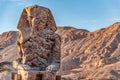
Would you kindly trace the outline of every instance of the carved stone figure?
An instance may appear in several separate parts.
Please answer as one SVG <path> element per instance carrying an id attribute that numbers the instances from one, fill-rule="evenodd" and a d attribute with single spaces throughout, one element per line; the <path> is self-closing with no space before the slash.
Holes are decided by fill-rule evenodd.
<path id="1" fill-rule="evenodd" d="M 57 28 L 53 17 L 50 10 L 47 8 L 36 5 L 32 6 L 31 6 L 24 8 L 24 9 L 21 16 L 17 27 L 19 31 L 18 34 L 18 38 L 19 38 L 17 42 L 19 50 L 20 59 L 17 60 L 17 62 L 14 62 L 14 66 L 19 64 L 20 66 L 26 70 L 31 70 L 29 69 L 44 71 L 56 72 L 60 67 L 60 49 L 61 39 L 59 35 L 55 33 L 55 32 Z"/>

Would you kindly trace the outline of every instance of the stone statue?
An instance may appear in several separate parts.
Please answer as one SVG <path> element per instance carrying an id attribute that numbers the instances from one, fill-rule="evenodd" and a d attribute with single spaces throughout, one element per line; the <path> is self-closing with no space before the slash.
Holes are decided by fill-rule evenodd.
<path id="1" fill-rule="evenodd" d="M 60 67 L 60 51 L 61 39 L 59 35 L 55 33 L 55 32 L 57 28 L 53 17 L 50 10 L 47 8 L 36 5 L 32 6 L 31 6 L 24 8 L 24 9 L 21 16 L 17 27 L 19 31 L 18 32 L 18 37 L 17 46 L 18 44 L 20 58 L 16 60 L 18 61 L 14 63 L 16 63 L 20 65 L 26 70 L 32 69 L 35 70 L 45 71 L 54 72 L 58 71 Z"/>

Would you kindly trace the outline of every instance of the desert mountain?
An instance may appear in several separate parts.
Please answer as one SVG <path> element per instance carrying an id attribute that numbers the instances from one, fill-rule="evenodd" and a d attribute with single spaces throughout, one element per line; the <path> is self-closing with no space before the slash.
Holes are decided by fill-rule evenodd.
<path id="1" fill-rule="evenodd" d="M 73 28 L 73 27 L 64 26 L 62 27 L 58 27 L 58 29 L 56 33 L 60 34 L 62 38 L 61 52 L 62 56 L 62 64 L 60 72 L 63 76 L 68 78 L 72 78 L 72 80 L 78 80 L 82 78 L 85 79 L 120 79 L 120 70 L 120 47 L 120 22 L 118 22 L 106 28 L 103 28 L 99 30 L 92 32 L 90 32 L 86 30 Z M 0 35 L 0 44 L 4 46 L 5 47 L 4 49 L 0 51 L 1 59 L 1 61 L 11 61 L 17 58 L 18 57 L 17 53 L 18 53 L 16 44 L 17 36 L 16 32 L 7 32 Z M 11 35 L 13 36 L 8 36 Z"/>
<path id="2" fill-rule="evenodd" d="M 16 42 L 17 38 L 17 32 L 15 31 L 10 31 L 8 32 L 4 32 L 4 33 L 0 35 L 0 46 L 1 44 L 3 48 L 4 46 L 4 48 Z"/>
<path id="3" fill-rule="evenodd" d="M 0 45 L 1 45 L 3 49 L 1 50 L 0 51 L 0 62 L 7 61 L 14 61 L 12 60 L 16 59 L 17 55 L 18 57 L 17 52 L 17 47 L 16 43 L 17 39 L 17 32 L 15 31 L 11 31 L 7 32 L 4 32 L 4 33 L 0 35 Z"/>
<path id="4" fill-rule="evenodd" d="M 98 30 L 94 32 L 89 32 L 85 30 L 78 30 L 74 28 L 67 28 L 69 29 L 62 28 L 58 29 L 58 33 L 59 33 L 64 36 L 62 36 L 63 40 L 62 47 L 62 51 L 63 63 L 68 63 L 63 65 L 65 66 L 69 65 L 70 68 L 67 67 L 65 70 L 73 69 L 72 68 L 72 66 L 74 66 L 73 68 L 80 66 L 79 67 L 89 68 L 94 67 L 98 67 L 105 64 L 110 64 L 116 62 L 118 60 L 120 53 L 119 55 L 120 39 L 120 23 L 116 23 L 106 28 L 105 28 Z M 69 62 L 71 63 L 72 62 L 75 64 L 70 66 Z M 66 67 L 63 67 L 63 71 L 64 69 Z"/>
<path id="5" fill-rule="evenodd" d="M 120 63 L 119 59 L 120 61 L 120 22 L 118 22 L 106 28 L 103 28 L 94 32 L 90 32 L 86 30 L 74 29 L 76 28 L 68 27 L 62 27 L 58 28 L 58 29 L 57 33 L 61 34 L 62 38 L 62 46 L 61 44 L 62 52 L 62 70 L 60 71 L 65 71 L 64 74 L 65 75 L 69 77 L 75 75 L 74 77 L 76 77 L 76 74 L 74 73 L 78 73 L 79 78 L 87 78 L 110 79 L 118 79 L 118 76 L 120 76 L 119 72 L 120 68 L 119 63 Z M 71 71 L 71 75 L 70 72 L 70 70 Z M 100 73 L 103 72 L 102 74 Z M 69 72 L 69 75 L 66 74 L 68 74 Z"/>

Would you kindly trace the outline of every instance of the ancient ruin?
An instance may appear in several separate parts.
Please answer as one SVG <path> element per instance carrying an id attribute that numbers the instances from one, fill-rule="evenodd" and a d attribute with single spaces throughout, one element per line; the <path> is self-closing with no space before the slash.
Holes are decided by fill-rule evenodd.
<path id="1" fill-rule="evenodd" d="M 59 70 L 60 66 L 60 54 L 61 48 L 60 50 L 61 39 L 59 35 L 55 33 L 55 32 L 57 28 L 53 17 L 50 10 L 47 8 L 36 5 L 32 6 L 31 6 L 24 8 L 24 9 L 21 16 L 17 27 L 19 31 L 18 33 L 18 37 L 17 46 L 18 44 L 20 58 L 13 62 L 14 69 L 15 68 L 16 68 L 18 72 L 17 73 L 13 72 L 12 76 L 12 80 L 56 80 L 56 72 Z"/>

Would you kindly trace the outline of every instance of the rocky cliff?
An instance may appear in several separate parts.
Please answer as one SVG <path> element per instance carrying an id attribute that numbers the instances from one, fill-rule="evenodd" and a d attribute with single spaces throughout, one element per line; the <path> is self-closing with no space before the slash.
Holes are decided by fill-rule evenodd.
<path id="1" fill-rule="evenodd" d="M 2 47 L 6 47 L 16 42 L 17 38 L 17 32 L 15 31 L 8 31 L 10 32 L 5 32 L 0 35 L 0 44 Z"/>
<path id="2" fill-rule="evenodd" d="M 58 28 L 57 33 L 59 33 L 61 35 L 62 39 L 61 52 L 62 50 L 62 58 L 61 75 L 62 73 L 63 77 L 70 78 L 72 78 L 72 80 L 78 79 L 77 80 L 84 78 L 82 79 L 120 79 L 120 70 L 120 48 L 120 22 L 116 22 L 118 23 L 113 24 L 106 28 L 103 28 L 99 30 L 92 32 L 90 32 L 86 30 L 78 29 L 71 27 L 66 26 L 60 27 Z M 19 56 L 16 55 L 17 51 L 17 47 L 13 44 L 0 51 L 0 55 L 3 54 L 8 53 L 9 57 L 13 57 L 13 54 L 15 54 L 13 59 L 11 59 L 11 61 Z M 6 41 L 7 38 L 2 39 L 0 36 L 0 41 Z M 5 61 L 10 60 L 5 58 L 7 58 L 8 57 L 0 59 L 4 61 L 5 59 L 7 60 Z M 16 38 L 16 35 L 14 35 L 13 39 Z M 15 42 L 14 40 L 13 43 Z M 9 41 L 8 39 L 7 41 Z"/>
<path id="3" fill-rule="evenodd" d="M 119 53 L 119 49 L 120 43 L 119 45 L 120 39 L 120 23 L 115 23 L 107 28 L 103 28 L 94 32 L 89 32 L 86 30 L 80 30 L 73 28 L 59 28 L 58 31 L 62 36 L 62 43 L 63 43 L 61 47 L 62 47 L 62 51 L 63 63 L 69 63 L 74 62 L 75 65 L 74 66 L 79 67 L 77 66 L 84 68 L 98 67 L 105 64 L 109 64 L 113 63 L 118 60 Z M 65 69 L 66 70 L 72 69 L 72 67 L 74 65 L 69 66 L 69 68 L 64 67 L 65 66 L 69 65 L 67 64 L 64 64 L 63 70 Z M 74 68 L 76 67 L 73 67 Z"/>
<path id="4" fill-rule="evenodd" d="M 17 50 L 18 52 L 16 43 L 17 39 L 17 31 L 8 31 L 10 32 L 5 32 L 0 35 L 0 44 L 2 47 L 2 49 L 0 51 L 0 62 L 7 61 L 14 61 L 12 60 L 16 59 L 17 55 L 18 57 L 17 52 Z"/>
<path id="5" fill-rule="evenodd" d="M 58 29 L 58 34 L 59 32 L 62 36 L 62 43 L 63 43 L 61 47 L 62 47 L 62 71 L 65 71 L 64 74 L 65 75 L 68 77 L 75 75 L 74 77 L 77 75 L 74 73 L 78 73 L 79 78 L 90 78 L 109 79 L 118 79 L 118 75 L 120 76 L 119 72 L 120 66 L 117 64 L 119 64 L 120 56 L 120 22 L 118 22 L 106 28 L 103 28 L 94 32 L 90 32 L 86 30 L 81 30 L 70 27 L 65 28 L 63 27 Z M 91 73 L 93 75 L 90 77 Z M 102 72 L 103 72 L 103 74 L 99 73 Z M 69 75 L 66 74 L 70 73 L 69 74 Z M 94 78 L 93 76 L 94 74 Z"/>

